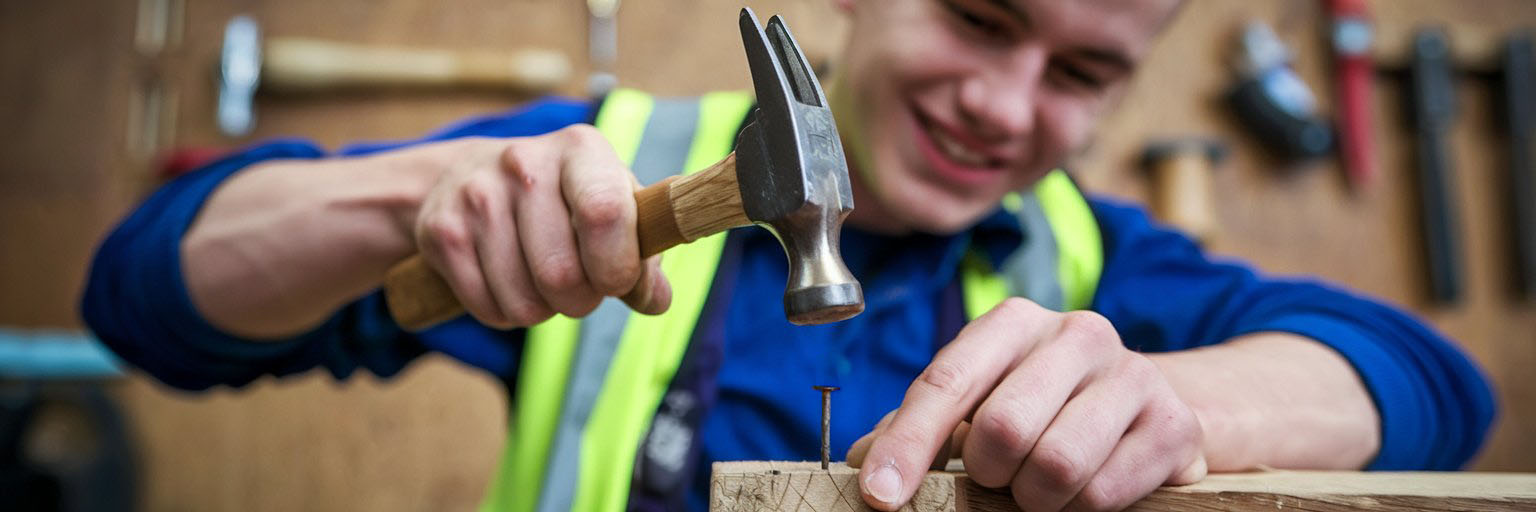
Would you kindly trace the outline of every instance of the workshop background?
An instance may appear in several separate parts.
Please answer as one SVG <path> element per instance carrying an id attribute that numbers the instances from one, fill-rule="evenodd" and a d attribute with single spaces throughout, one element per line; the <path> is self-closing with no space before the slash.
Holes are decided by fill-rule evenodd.
<path id="1" fill-rule="evenodd" d="M 572 70 L 553 92 L 581 96 L 589 87 L 588 7 L 580 0 L 331 0 L 137 0 L 0 0 L 0 257 L 0 413 L 32 420 L 31 430 L 0 442 L 17 443 L 38 474 L 62 474 L 66 485 L 138 482 L 126 488 L 96 487 L 99 497 L 122 496 L 149 510 L 466 510 L 476 504 L 501 454 L 506 408 L 499 382 L 439 355 L 425 358 L 392 382 L 361 375 L 340 383 L 321 373 L 193 395 L 171 390 L 130 369 L 122 376 L 81 348 L 77 300 L 93 248 L 113 223 L 178 165 L 275 136 L 303 136 L 333 147 L 350 141 L 409 139 L 463 117 L 513 108 L 530 97 L 492 87 L 322 90 L 299 94 L 255 93 L 253 133 L 226 137 L 215 120 L 218 64 L 228 21 L 249 13 L 269 42 L 295 36 L 358 44 L 503 52 L 537 47 L 568 57 Z M 1319 119 L 1332 123 L 1336 101 L 1327 3 L 1308 0 L 1194 0 L 1156 46 L 1117 112 L 1103 122 L 1096 141 L 1070 164 L 1091 192 L 1138 200 L 1157 198 L 1154 181 L 1142 164 L 1143 148 L 1160 141 L 1216 139 L 1229 149 L 1214 171 L 1197 170 L 1181 202 L 1209 201 L 1211 251 L 1249 261 L 1272 273 L 1318 276 L 1407 307 L 1459 342 L 1481 363 L 1497 386 L 1501 415 L 1473 470 L 1536 470 L 1536 300 L 1520 292 L 1517 256 L 1518 225 L 1511 151 L 1522 139 L 1510 136 L 1501 60 L 1504 41 L 1516 28 L 1536 26 L 1536 2 L 1525 0 L 1381 0 L 1366 2 L 1375 30 L 1377 66 L 1368 107 L 1378 172 L 1368 188 L 1351 188 L 1335 152 L 1312 160 L 1283 157 L 1237 115 L 1225 94 L 1242 81 L 1238 35 L 1249 20 L 1265 21 L 1292 52 L 1294 72 L 1316 97 Z M 734 21 L 740 3 L 716 0 L 626 1 L 617 11 L 617 84 L 680 96 L 750 84 Z M 1411 117 L 1409 38 L 1422 26 L 1442 26 L 1450 36 L 1455 108 L 1447 138 L 1452 229 L 1458 238 L 1463 287 L 1456 302 L 1433 301 L 1426 275 L 1417 156 L 1425 146 Z M 830 0 L 747 1 L 761 16 L 784 14 L 811 59 L 830 66 L 846 26 Z M 1524 181 L 1536 177 L 1527 133 Z M 42 370 L 52 356 L 87 362 Z"/>

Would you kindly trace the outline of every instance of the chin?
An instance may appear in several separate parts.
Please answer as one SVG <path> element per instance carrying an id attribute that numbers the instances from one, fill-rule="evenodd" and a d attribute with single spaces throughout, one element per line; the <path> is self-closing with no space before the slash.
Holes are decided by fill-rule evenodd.
<path id="1" fill-rule="evenodd" d="M 957 197 L 953 192 L 913 183 L 900 183 L 897 190 L 886 190 L 882 202 L 892 206 L 885 209 L 909 230 L 937 235 L 952 235 L 968 229 L 997 207 L 1001 199 Z"/>

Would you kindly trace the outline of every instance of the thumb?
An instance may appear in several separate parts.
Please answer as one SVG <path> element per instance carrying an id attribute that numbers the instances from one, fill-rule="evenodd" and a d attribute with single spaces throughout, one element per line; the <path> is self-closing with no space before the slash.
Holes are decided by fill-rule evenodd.
<path id="1" fill-rule="evenodd" d="M 847 458 L 850 466 L 862 469 L 859 474 L 860 487 L 867 505 L 880 510 L 894 510 L 902 506 L 920 486 L 927 470 L 944 470 L 952 457 L 958 457 L 960 448 L 971 427 L 968 422 L 961 422 L 943 441 L 934 454 L 932 459 L 925 462 L 911 461 L 899 461 L 895 454 L 910 455 L 913 447 L 908 443 L 900 443 L 888 437 L 890 426 L 897 412 L 892 411 L 876 425 L 874 429 L 856 442 L 849 450 Z M 886 460 L 882 467 L 864 467 L 878 460 Z"/>
<path id="2" fill-rule="evenodd" d="M 660 268 L 660 254 L 646 260 L 639 277 L 634 288 L 620 298 L 632 309 L 643 314 L 654 315 L 661 314 L 669 308 L 672 295 L 669 283 Z"/>
<path id="3" fill-rule="evenodd" d="M 892 410 L 883 417 L 875 426 L 871 431 L 860 438 L 851 445 L 845 457 L 849 466 L 856 468 L 861 467 L 871 445 L 876 437 L 882 432 L 892 419 L 896 411 Z"/>

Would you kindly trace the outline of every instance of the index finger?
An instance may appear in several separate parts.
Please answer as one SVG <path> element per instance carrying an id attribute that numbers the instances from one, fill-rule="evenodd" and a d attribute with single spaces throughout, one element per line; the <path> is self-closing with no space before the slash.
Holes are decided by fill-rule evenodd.
<path id="1" fill-rule="evenodd" d="M 962 421 L 966 419 L 1011 368 L 1017 365 L 1035 344 L 1046 321 L 1030 321 L 1034 318 L 1045 319 L 1048 311 L 1027 300 L 1009 299 L 965 327 L 954 340 L 937 353 L 930 364 L 911 386 L 887 428 L 873 442 L 864 458 L 859 477 L 866 502 L 876 508 L 893 511 L 910 499 L 937 453 Z"/>

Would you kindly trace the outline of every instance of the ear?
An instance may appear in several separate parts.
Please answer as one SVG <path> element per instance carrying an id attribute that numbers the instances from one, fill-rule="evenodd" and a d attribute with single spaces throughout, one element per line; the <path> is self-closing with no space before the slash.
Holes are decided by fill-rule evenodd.
<path id="1" fill-rule="evenodd" d="M 851 12 L 854 6 L 855 0 L 831 0 L 835 7 L 836 7 L 845 13 Z"/>

